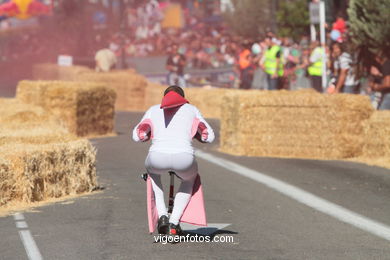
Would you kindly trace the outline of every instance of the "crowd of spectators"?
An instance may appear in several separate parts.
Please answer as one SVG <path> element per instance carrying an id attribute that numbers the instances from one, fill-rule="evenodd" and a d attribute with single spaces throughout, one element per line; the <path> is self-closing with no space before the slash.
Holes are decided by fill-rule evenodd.
<path id="1" fill-rule="evenodd" d="M 338 16 L 334 23 L 329 27 L 325 46 L 321 46 L 318 41 L 312 41 L 308 35 L 302 35 L 300 39 L 295 40 L 268 32 L 263 38 L 246 38 L 235 35 L 222 23 L 207 24 L 195 16 L 186 15 L 186 26 L 179 29 L 161 29 L 161 22 L 164 17 L 161 5 L 158 1 L 152 0 L 139 5 L 135 8 L 127 10 L 127 26 L 118 32 L 105 32 L 97 31 L 88 36 L 88 46 L 86 55 L 93 57 L 100 49 L 107 48 L 115 54 L 119 69 L 127 67 L 124 62 L 127 57 L 141 57 L 172 54 L 172 47 L 176 46 L 174 51 L 185 57 L 184 69 L 232 68 L 235 72 L 239 82 L 236 86 L 243 89 L 266 89 L 270 90 L 283 89 L 313 88 L 319 92 L 369 94 L 380 108 L 390 108 L 384 100 L 389 99 L 388 72 L 389 63 L 388 59 L 382 60 L 380 53 L 376 58 L 373 66 L 370 70 L 372 80 L 366 81 L 357 75 L 355 69 L 356 56 L 344 47 L 347 40 L 347 24 L 342 16 Z M 66 53 L 70 46 L 76 43 L 70 39 L 54 40 L 49 35 L 43 36 L 25 34 L 13 40 L 13 44 L 8 44 L 9 48 L 1 53 L 10 53 L 9 57 L 3 55 L 2 59 L 15 59 L 19 56 L 33 53 L 39 55 L 47 53 L 49 48 L 56 50 L 58 54 Z M 322 66 L 327 68 L 325 77 L 326 85 L 322 85 Z"/>

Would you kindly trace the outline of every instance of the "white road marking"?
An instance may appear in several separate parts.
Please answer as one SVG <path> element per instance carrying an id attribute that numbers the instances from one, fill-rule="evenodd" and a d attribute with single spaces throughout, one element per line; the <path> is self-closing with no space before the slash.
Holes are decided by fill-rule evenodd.
<path id="1" fill-rule="evenodd" d="M 308 192 L 289 184 L 259 172 L 222 158 L 197 150 L 196 152 L 196 156 L 208 161 L 228 170 L 251 179 L 267 186 L 299 202 L 337 219 L 343 222 L 351 225 L 377 236 L 390 241 L 390 227 L 385 224 L 376 221 L 354 212 L 334 203 L 328 201 Z"/>
<path id="2" fill-rule="evenodd" d="M 24 221 L 17 221 L 16 223 L 16 227 L 20 229 L 27 229 L 28 227 L 27 223 Z"/>
<path id="3" fill-rule="evenodd" d="M 232 224 L 224 223 L 208 223 L 206 227 L 202 227 L 186 223 L 182 222 L 183 223 L 180 223 L 182 229 L 187 232 L 194 233 L 206 236 L 209 236 L 221 229 L 222 229 Z"/>
<path id="4" fill-rule="evenodd" d="M 14 216 L 14 218 L 16 221 L 23 220 L 24 220 L 24 215 L 20 213 L 16 213 Z"/>
<path id="5" fill-rule="evenodd" d="M 25 221 L 21 221 L 25 219 L 23 214 L 19 213 L 14 214 L 14 219 L 16 222 L 16 227 L 21 230 L 19 230 L 19 234 L 26 251 L 27 255 L 30 260 L 39 260 L 43 259 L 41 254 L 29 230 L 25 228 L 29 228 Z"/>

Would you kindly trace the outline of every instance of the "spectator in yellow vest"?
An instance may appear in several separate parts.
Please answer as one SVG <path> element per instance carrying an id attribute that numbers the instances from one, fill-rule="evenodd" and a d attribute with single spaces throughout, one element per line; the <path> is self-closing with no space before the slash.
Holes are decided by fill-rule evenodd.
<path id="1" fill-rule="evenodd" d="M 323 89 L 322 88 L 322 78 L 323 54 L 324 50 L 323 48 L 319 46 L 319 42 L 314 40 L 311 44 L 311 52 L 309 60 L 310 64 L 308 68 L 308 72 L 311 82 L 311 86 L 317 91 L 321 93 L 322 93 Z"/>
<path id="2" fill-rule="evenodd" d="M 264 63 L 262 64 L 262 68 L 263 68 L 267 75 L 267 79 L 268 87 L 269 90 L 277 90 L 280 78 L 281 77 L 283 76 L 283 64 L 282 59 L 281 48 L 276 42 L 277 40 L 270 37 L 267 37 L 265 41 L 268 48 L 265 53 L 264 56 Z"/>

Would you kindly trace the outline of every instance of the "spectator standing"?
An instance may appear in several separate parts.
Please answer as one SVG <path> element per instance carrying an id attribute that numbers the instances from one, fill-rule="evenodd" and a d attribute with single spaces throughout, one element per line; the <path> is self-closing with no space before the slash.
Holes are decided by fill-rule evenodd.
<path id="1" fill-rule="evenodd" d="M 267 78 L 268 88 L 270 90 L 277 90 L 278 88 L 279 80 L 283 75 L 283 66 L 281 48 L 280 46 L 276 44 L 276 40 L 274 40 L 270 37 L 266 37 L 266 43 L 268 47 L 268 48 L 265 52 L 264 57 L 264 61 L 263 65 L 264 69 L 267 74 Z"/>
<path id="2" fill-rule="evenodd" d="M 378 68 L 382 67 L 381 66 L 380 64 L 374 64 L 370 67 L 368 84 L 369 86 L 367 90 L 367 91 L 370 96 L 371 102 L 374 108 L 377 110 L 381 102 L 382 97 L 382 93 L 373 89 L 375 89 L 374 85 L 377 84 L 381 84 L 382 80 L 382 74 Z"/>
<path id="3" fill-rule="evenodd" d="M 96 64 L 95 69 L 97 72 L 107 72 L 111 70 L 111 68 L 113 68 L 117 62 L 117 59 L 115 53 L 111 50 L 107 48 L 106 48 L 99 50 L 95 55 L 95 60 Z"/>
<path id="4" fill-rule="evenodd" d="M 351 55 L 344 50 L 343 44 L 338 42 L 334 42 L 332 46 L 332 55 L 334 59 L 333 68 L 333 72 L 337 79 L 336 81 L 334 93 L 338 93 L 340 92 L 344 93 L 357 94 L 359 93 L 358 85 L 359 81 L 356 80 L 355 77 L 352 65 L 353 65 L 353 61 Z"/>
<path id="5" fill-rule="evenodd" d="M 240 74 L 240 81 L 241 81 L 240 85 L 240 89 L 248 89 L 251 87 L 253 78 L 254 70 L 252 64 L 252 55 L 250 50 L 249 49 L 250 45 L 246 42 L 244 42 L 242 51 L 240 52 L 239 56 L 238 63 Z"/>
<path id="6" fill-rule="evenodd" d="M 343 42 L 347 30 L 346 23 L 341 13 L 339 13 L 335 22 L 333 23 L 332 27 L 332 31 L 335 36 L 339 36 L 334 38 L 336 38 L 337 39 L 333 39 L 338 42 Z M 337 33 L 338 31 L 338 35 Z"/>
<path id="7" fill-rule="evenodd" d="M 322 85 L 323 62 L 323 58 L 324 50 L 323 48 L 319 46 L 319 42 L 317 41 L 313 41 L 311 45 L 311 52 L 310 56 L 309 61 L 310 64 L 308 68 L 308 72 L 311 82 L 311 86 L 317 91 L 321 93 L 323 92 Z"/>
<path id="8" fill-rule="evenodd" d="M 123 69 L 125 64 L 125 61 L 123 55 L 123 45 L 124 37 L 122 34 L 118 33 L 116 33 L 112 38 L 110 43 L 109 44 L 109 48 L 115 55 L 116 56 L 116 60 L 115 65 L 116 63 L 116 69 Z"/>
<path id="9" fill-rule="evenodd" d="M 294 73 L 296 65 L 297 61 L 298 62 L 297 58 L 292 55 L 293 51 L 292 44 L 292 39 L 285 37 L 287 38 L 283 38 L 282 42 L 283 46 L 282 47 L 282 52 L 283 58 L 282 60 L 284 68 L 284 74 L 283 72 L 282 82 L 279 84 L 281 89 L 290 89 L 290 83 L 294 78 Z"/>
<path id="10" fill-rule="evenodd" d="M 181 87 L 186 87 L 186 82 L 184 76 L 184 68 L 186 64 L 186 60 L 185 56 L 178 51 L 178 45 L 174 44 L 173 44 L 171 48 L 171 52 L 167 59 L 166 66 L 166 68 L 169 72 L 167 78 L 168 85 L 177 85 Z"/>
<path id="11" fill-rule="evenodd" d="M 310 49 L 306 48 L 299 53 L 298 54 L 298 63 L 295 70 L 296 81 L 292 83 L 291 89 L 306 88 L 310 88 L 311 86 L 310 80 L 307 76 L 307 69 L 309 65 Z"/>
<path id="12" fill-rule="evenodd" d="M 266 82 L 264 82 L 266 79 L 265 73 L 261 68 L 261 64 L 265 48 L 261 45 L 263 44 L 260 40 L 259 42 L 255 42 L 252 46 L 252 55 L 254 56 L 253 61 L 253 65 L 254 63 L 255 67 L 252 84 L 252 88 L 255 89 L 264 89 L 266 86 Z"/>
<path id="13" fill-rule="evenodd" d="M 390 60 L 386 57 L 383 55 L 377 55 L 376 60 L 380 66 L 379 70 L 381 75 L 380 74 L 381 79 L 379 84 L 379 82 L 370 82 L 370 86 L 373 91 L 377 91 L 381 92 L 382 96 L 379 105 L 378 109 L 381 110 L 390 110 Z"/>

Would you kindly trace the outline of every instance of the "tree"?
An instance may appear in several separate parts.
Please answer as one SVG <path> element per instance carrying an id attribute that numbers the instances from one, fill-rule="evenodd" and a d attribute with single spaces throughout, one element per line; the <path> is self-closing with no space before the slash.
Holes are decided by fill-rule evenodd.
<path id="1" fill-rule="evenodd" d="M 234 10 L 227 12 L 224 16 L 225 20 L 230 27 L 235 33 L 244 37 L 256 38 L 260 35 L 264 35 L 267 29 L 271 26 L 270 1 L 264 0 L 232 0 Z"/>
<path id="2" fill-rule="evenodd" d="M 280 2 L 280 4 L 276 16 L 278 28 L 278 34 L 283 37 L 291 37 L 297 40 L 304 34 L 308 33 L 310 22 L 309 20 L 308 5 L 306 0 L 299 0 L 291 1 L 284 0 L 286 1 Z"/>
<path id="3" fill-rule="evenodd" d="M 357 53 L 359 69 L 367 69 L 373 64 L 375 56 L 379 54 L 390 58 L 390 22 L 389 18 L 390 2 L 389 0 L 351 0 L 348 8 L 349 22 L 349 35 L 352 47 Z"/>

